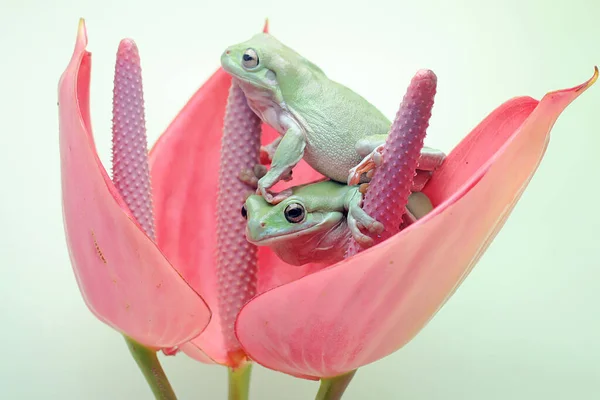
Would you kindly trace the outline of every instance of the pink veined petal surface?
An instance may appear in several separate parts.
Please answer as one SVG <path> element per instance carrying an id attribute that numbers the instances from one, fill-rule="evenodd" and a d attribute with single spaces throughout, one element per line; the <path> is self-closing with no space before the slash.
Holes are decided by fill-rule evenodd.
<path id="1" fill-rule="evenodd" d="M 462 282 L 503 224 L 537 168 L 546 149 L 550 129 L 564 108 L 589 86 L 584 85 L 576 88 L 547 94 L 541 102 L 525 97 L 510 100 L 491 113 L 448 157 L 445 163 L 425 189 L 436 207 L 429 215 L 386 241 L 328 268 L 259 295 L 245 305 L 238 317 L 236 331 L 241 344 L 252 359 L 269 368 L 297 376 L 330 377 L 345 373 L 389 355 L 410 341 L 428 322 Z"/>
<path id="2" fill-rule="evenodd" d="M 228 359 L 221 331 L 217 302 L 216 247 L 216 198 L 220 150 L 224 118 L 231 77 L 220 68 L 192 97 L 149 152 L 157 240 L 160 248 L 188 282 L 207 302 L 214 313 L 209 326 L 200 336 L 180 347 L 187 355 L 201 362 L 227 364 Z M 284 264 L 269 248 L 260 248 L 258 252 L 258 292 L 289 282 L 322 267 L 309 264 L 299 268 Z M 277 186 L 275 190 L 316 180 L 322 177 L 303 161 L 294 170 L 294 180 Z M 277 137 L 277 132 L 263 124 L 262 144 L 269 143 Z"/>
<path id="3" fill-rule="evenodd" d="M 155 348 L 176 346 L 198 335 L 207 325 L 210 319 L 210 311 L 204 301 L 181 277 L 148 236 L 142 231 L 129 212 L 101 163 L 97 154 L 92 135 L 89 108 L 89 90 L 91 63 L 91 54 L 86 51 L 87 37 L 83 21 L 81 20 L 73 56 L 59 83 L 59 122 L 64 226 L 72 264 L 77 281 L 87 306 L 99 319 L 142 344 Z"/>

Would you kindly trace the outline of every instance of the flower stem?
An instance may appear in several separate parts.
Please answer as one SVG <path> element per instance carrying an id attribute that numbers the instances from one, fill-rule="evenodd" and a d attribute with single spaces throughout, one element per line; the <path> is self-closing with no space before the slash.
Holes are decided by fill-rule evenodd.
<path id="1" fill-rule="evenodd" d="M 169 382 L 167 377 L 162 368 L 157 356 L 156 351 L 146 347 L 130 338 L 125 335 L 125 340 L 130 351 L 137 364 L 144 376 L 154 395 L 157 400 L 176 400 L 177 398 Z"/>
<path id="2" fill-rule="evenodd" d="M 249 396 L 249 391 L 250 377 L 252 364 L 249 362 L 235 369 L 231 368 L 228 368 L 229 387 L 229 393 L 228 400 L 248 400 Z"/>
<path id="3" fill-rule="evenodd" d="M 321 384 L 315 400 L 340 400 L 350 382 L 354 376 L 357 370 L 355 370 L 336 377 L 330 378 L 325 378 L 321 379 Z"/>

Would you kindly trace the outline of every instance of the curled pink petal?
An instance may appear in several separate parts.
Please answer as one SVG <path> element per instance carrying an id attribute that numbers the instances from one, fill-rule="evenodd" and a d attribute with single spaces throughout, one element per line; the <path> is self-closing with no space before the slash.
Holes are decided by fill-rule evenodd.
<path id="1" fill-rule="evenodd" d="M 91 54 L 86 51 L 87 38 L 83 21 L 81 20 L 73 56 L 59 83 L 59 135 L 61 163 L 63 212 L 65 231 L 73 269 L 84 300 L 92 312 L 102 321 L 144 345 L 155 348 L 174 347 L 200 334 L 209 322 L 210 312 L 202 298 L 190 288 L 132 217 L 108 176 L 98 157 L 92 135 L 89 110 L 89 93 Z"/>
<path id="2" fill-rule="evenodd" d="M 236 325 L 236 333 L 246 353 L 255 361 L 269 368 L 297 376 L 332 377 L 345 373 L 384 357 L 401 348 L 420 331 L 454 292 L 473 267 L 501 227 L 538 167 L 546 148 L 551 128 L 562 111 L 596 79 L 597 71 L 593 79 L 578 87 L 548 94 L 539 102 L 530 98 L 516 98 L 505 103 L 489 115 L 447 158 L 440 170 L 424 190 L 434 201 L 435 209 L 422 219 L 388 240 L 330 267 L 257 296 L 242 309 Z"/>

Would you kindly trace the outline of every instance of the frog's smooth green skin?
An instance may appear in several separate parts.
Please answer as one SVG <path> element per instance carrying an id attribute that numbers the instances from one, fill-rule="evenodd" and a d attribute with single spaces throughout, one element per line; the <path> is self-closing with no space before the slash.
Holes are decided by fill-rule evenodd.
<path id="1" fill-rule="evenodd" d="M 351 169 L 377 153 L 377 148 L 385 143 L 391 123 L 379 110 L 362 97 L 348 88 L 328 78 L 321 69 L 267 33 L 260 33 L 245 42 L 231 46 L 222 54 L 221 65 L 239 84 L 246 96 L 250 108 L 266 123 L 283 135 L 266 148 L 266 152 L 272 154 L 271 169 L 258 181 L 258 190 L 269 203 L 275 198 L 266 191 L 281 180 L 289 177 L 292 169 L 303 158 L 311 167 L 332 180 L 345 183 L 353 176 L 349 176 Z M 419 162 L 417 173 L 425 176 L 415 179 L 416 186 L 413 191 L 419 191 L 432 171 L 440 165 L 445 156 L 441 151 L 424 147 Z M 377 163 L 370 163 L 363 173 L 375 167 Z"/>
<path id="2" fill-rule="evenodd" d="M 247 219 L 246 237 L 248 241 L 258 246 L 268 246 L 284 261 L 290 264 L 299 266 L 308 263 L 334 263 L 342 260 L 351 234 L 362 245 L 369 246 L 373 241 L 369 236 L 362 233 L 361 228 L 366 230 L 371 234 L 377 234 L 384 226 L 367 215 L 361 208 L 362 196 L 358 186 L 350 186 L 329 180 L 293 187 L 288 197 L 276 204 L 270 204 L 261 195 L 252 195 L 248 197 L 241 212 Z M 412 193 L 407 209 L 407 224 L 423 216 L 433 208 L 427 197 L 421 193 Z"/>

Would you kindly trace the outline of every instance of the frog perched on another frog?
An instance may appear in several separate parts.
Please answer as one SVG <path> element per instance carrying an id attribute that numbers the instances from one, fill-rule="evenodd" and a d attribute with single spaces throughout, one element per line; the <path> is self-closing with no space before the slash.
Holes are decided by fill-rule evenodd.
<path id="1" fill-rule="evenodd" d="M 360 227 L 372 227 L 378 224 L 383 228 L 381 224 L 370 217 L 361 209 L 362 195 L 358 186 L 350 186 L 330 180 L 292 187 L 289 196 L 277 204 L 270 204 L 261 195 L 252 195 L 248 197 L 242 209 L 242 214 L 247 220 L 246 237 L 249 242 L 259 246 L 268 246 L 284 261 L 290 264 L 299 266 L 311 262 L 332 264 L 343 259 L 351 234 L 360 244 L 367 245 L 372 244 L 372 239 L 360 231 Z M 404 217 L 403 227 L 409 225 L 433 209 L 429 199 L 422 192 L 411 193 Z"/>
<path id="2" fill-rule="evenodd" d="M 321 69 L 267 33 L 259 33 L 246 42 L 228 47 L 221 57 L 222 67 L 236 80 L 243 91 L 250 107 L 262 121 L 283 135 L 262 149 L 272 158 L 271 168 L 258 182 L 257 192 L 269 203 L 276 203 L 283 200 L 290 192 L 281 193 L 275 196 L 267 191 L 281 180 L 289 180 L 294 166 L 303 159 L 318 172 L 335 181 L 353 184 L 358 183 L 362 174 L 366 172 L 367 179 L 382 159 L 383 148 L 391 123 L 378 109 L 361 96 L 341 84 L 329 79 Z M 444 161 L 445 153 L 425 146 L 421 152 L 413 189 L 414 193 L 420 191 L 432 173 Z"/>

